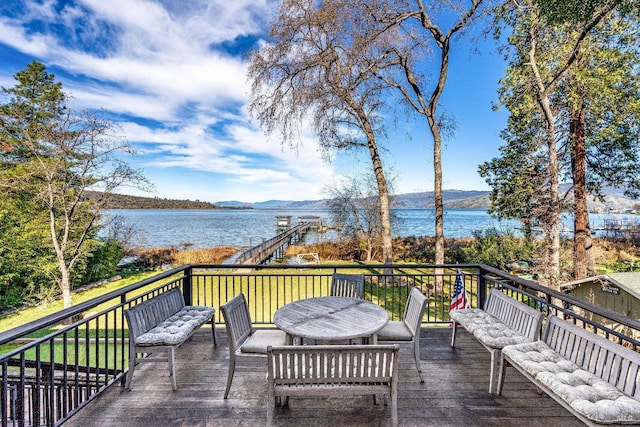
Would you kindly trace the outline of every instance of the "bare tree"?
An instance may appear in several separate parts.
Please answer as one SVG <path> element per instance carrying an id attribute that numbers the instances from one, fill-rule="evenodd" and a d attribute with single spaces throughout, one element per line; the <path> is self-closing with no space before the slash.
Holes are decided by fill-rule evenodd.
<path id="1" fill-rule="evenodd" d="M 326 192 L 328 196 L 328 209 L 335 223 L 340 225 L 340 235 L 359 242 L 359 248 L 363 248 L 366 254 L 366 262 L 375 259 L 382 244 L 382 221 L 380 215 L 379 199 L 376 186 L 375 177 L 370 172 L 359 176 L 348 177 L 342 182 L 326 187 Z M 392 212 L 391 217 L 392 223 L 398 221 Z"/>
<path id="2" fill-rule="evenodd" d="M 378 144 L 380 132 L 380 115 L 385 106 L 381 95 L 387 86 L 374 73 L 388 65 L 389 52 L 385 48 L 394 34 L 383 25 L 376 24 L 369 20 L 355 2 L 341 0 L 318 3 L 312 0 L 287 0 L 282 3 L 277 19 L 272 23 L 269 43 L 254 53 L 250 61 L 249 77 L 252 81 L 252 95 L 250 110 L 268 134 L 280 130 L 283 144 L 287 143 L 295 147 L 300 142 L 299 135 L 308 119 L 326 152 L 362 147 L 368 150 L 377 184 L 383 243 L 383 258 L 385 263 L 392 263 L 392 250 L 389 191 Z"/>
<path id="3" fill-rule="evenodd" d="M 140 172 L 131 168 L 121 159 L 124 154 L 134 154 L 128 143 L 114 133 L 113 124 L 90 112 L 75 113 L 70 109 L 66 109 L 66 113 L 54 121 L 46 133 L 38 135 L 38 142 L 27 140 L 25 145 L 31 156 L 28 167 L 28 179 L 20 181 L 28 186 L 48 212 L 50 235 L 58 266 L 59 274 L 56 279 L 62 294 L 64 307 L 72 306 L 71 287 L 71 273 L 79 259 L 87 255 L 88 247 L 87 242 L 101 226 L 98 220 L 105 208 L 104 201 L 116 189 L 127 184 L 139 185 L 145 182 Z M 91 190 L 100 190 L 98 197 L 89 198 L 86 193 Z"/>
<path id="4" fill-rule="evenodd" d="M 440 112 L 440 99 L 444 91 L 448 77 L 450 53 L 454 37 L 466 29 L 480 13 L 484 0 L 448 1 L 438 1 L 424 2 L 420 0 L 371 0 L 366 2 L 366 9 L 376 22 L 381 22 L 402 33 L 395 45 L 390 49 L 390 55 L 395 56 L 395 68 L 387 67 L 375 73 L 387 84 L 398 90 L 409 107 L 426 119 L 433 141 L 434 193 L 436 242 L 435 247 L 435 264 L 443 264 L 445 252 L 444 229 L 444 207 L 442 193 L 443 174 L 442 169 L 442 151 L 443 135 L 450 131 L 453 121 Z M 433 62 L 437 72 L 434 78 L 428 79 L 422 71 L 426 54 L 435 52 Z"/>

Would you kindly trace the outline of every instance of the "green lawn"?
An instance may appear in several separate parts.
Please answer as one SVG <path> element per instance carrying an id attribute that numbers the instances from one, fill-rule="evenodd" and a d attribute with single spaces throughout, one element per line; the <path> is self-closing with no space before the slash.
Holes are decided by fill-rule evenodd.
<path id="1" fill-rule="evenodd" d="M 43 303 L 37 306 L 27 308 L 4 315 L 0 316 L 0 331 L 5 331 L 41 318 L 61 310 L 64 307 L 61 298 L 49 303 Z M 121 288 L 131 284 L 148 278 L 158 274 L 158 271 L 147 271 L 145 272 L 137 273 L 117 281 L 110 282 L 87 290 L 82 292 L 75 293 L 73 296 L 73 303 L 75 304 L 86 301 L 104 294 Z"/>
<path id="2" fill-rule="evenodd" d="M 326 269 L 305 270 L 303 275 L 298 269 L 285 270 L 277 269 L 272 270 L 264 269 L 254 276 L 248 275 L 235 278 L 231 285 L 226 277 L 209 276 L 200 278 L 206 282 L 200 283 L 199 300 L 210 305 L 212 298 L 219 299 L 216 304 L 223 304 L 239 292 L 245 292 L 249 302 L 252 319 L 256 322 L 268 322 L 271 316 L 284 301 L 294 301 L 309 295 L 327 295 L 329 287 L 329 276 L 319 281 L 307 277 L 327 274 Z M 61 299 L 50 303 L 28 308 L 0 317 L 0 331 L 6 331 L 63 309 Z M 73 299 L 74 304 L 83 302 L 158 274 L 158 271 L 148 271 L 135 274 L 123 279 L 105 284 L 74 294 Z M 376 286 L 367 283 L 365 290 L 371 297 L 372 301 L 390 309 L 404 306 L 404 288 L 394 287 L 379 290 Z M 381 273 L 378 271 L 371 271 L 370 266 L 359 270 L 353 270 L 352 273 Z M 114 305 L 114 302 L 107 302 L 92 311 L 98 312 Z M 448 297 L 448 277 L 444 289 L 437 292 L 442 297 Z M 283 280 L 287 282 L 285 286 L 274 286 L 273 280 L 279 282 Z M 420 275 L 417 282 L 412 284 L 425 288 L 429 285 L 420 282 Z M 36 336 L 46 335 L 49 331 L 43 331 Z M 412 271 L 404 270 L 403 274 L 411 275 Z M 432 306 L 437 302 L 434 300 L 428 305 Z M 283 279 L 283 275 L 291 276 Z M 381 294 L 381 300 L 376 296 Z M 155 287 L 158 283 L 149 286 Z"/>
<path id="3" fill-rule="evenodd" d="M 295 269 L 265 269 L 255 275 L 227 276 L 208 276 L 194 277 L 194 284 L 199 294 L 197 298 L 200 304 L 224 304 L 239 292 L 244 292 L 247 297 L 252 320 L 259 323 L 269 323 L 274 312 L 285 303 L 314 295 L 327 295 L 329 291 L 330 277 L 327 270 L 319 268 L 302 271 Z M 381 288 L 368 282 L 365 287 L 368 300 L 387 308 L 390 315 L 397 319 L 401 314 L 405 305 L 406 287 Z M 0 330 L 5 331 L 45 316 L 62 309 L 62 301 L 58 300 L 50 304 L 25 309 L 0 318 Z M 158 274 L 158 270 L 136 274 L 121 280 L 103 284 L 74 295 L 74 304 L 80 303 Z M 77 332 L 83 340 L 86 333 L 94 337 L 98 336 L 103 338 L 107 330 L 112 335 L 122 330 L 122 317 L 110 315 L 95 319 Z M 448 291 L 451 287 L 448 280 L 454 280 L 452 276 L 445 279 L 444 288 L 436 291 L 439 296 L 430 300 L 427 308 L 430 320 L 448 316 Z M 426 289 L 430 288 L 430 284 L 421 282 L 426 279 L 420 272 L 413 276 L 410 267 L 401 272 L 412 278 L 411 284 Z M 120 303 L 119 299 L 108 301 L 92 310 L 95 314 Z M 60 327 L 52 327 L 30 335 L 30 339 L 44 336 L 54 331 Z M 365 267 L 360 270 L 352 270 L 353 273 L 379 274 L 379 271 L 371 271 L 371 267 Z M 11 350 L 26 342 L 19 344 L 13 344 L 0 347 L 0 354 Z M 148 285 L 148 289 L 157 287 L 161 282 Z M 216 312 L 216 321 L 222 321 L 221 314 Z M 327 275 L 318 280 L 318 275 Z M 138 293 L 144 293 L 142 288 Z M 84 315 L 90 316 L 91 312 Z"/>

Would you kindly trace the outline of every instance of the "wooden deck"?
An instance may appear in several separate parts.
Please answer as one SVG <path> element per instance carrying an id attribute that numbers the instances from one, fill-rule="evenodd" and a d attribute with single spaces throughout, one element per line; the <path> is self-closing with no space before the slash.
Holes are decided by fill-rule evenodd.
<path id="1" fill-rule="evenodd" d="M 167 364 L 142 364 L 137 368 L 130 393 L 117 386 L 112 387 L 65 423 L 64 427 L 113 426 L 260 426 L 266 423 L 266 371 L 236 372 L 228 400 L 223 399 L 227 373 L 228 351 L 226 334 L 220 328 L 218 346 L 213 349 L 210 330 L 207 326 L 176 351 L 177 390 L 172 392 Z M 398 405 L 399 426 L 582 426 L 581 422 L 546 395 L 538 395 L 534 386 L 513 368 L 508 369 L 503 395 L 499 397 L 488 394 L 490 354 L 464 330 L 459 331 L 454 350 L 449 345 L 451 329 L 443 327 L 422 329 L 421 362 L 426 383 L 421 384 L 417 376 L 410 346 L 401 347 Z M 331 427 L 344 426 L 390 426 L 390 408 L 382 404 L 374 406 L 372 397 L 357 397 L 346 399 L 290 399 L 288 407 L 276 409 L 275 426 Z"/>

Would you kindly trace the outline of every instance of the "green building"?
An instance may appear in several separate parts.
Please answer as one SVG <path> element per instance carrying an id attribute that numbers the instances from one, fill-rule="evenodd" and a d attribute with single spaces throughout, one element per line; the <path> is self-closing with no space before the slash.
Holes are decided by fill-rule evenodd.
<path id="1" fill-rule="evenodd" d="M 640 272 L 626 272 L 622 273 L 612 273 L 595 276 L 588 278 L 566 283 L 561 286 L 561 290 L 577 298 L 605 308 L 631 318 L 640 319 Z M 614 326 L 614 329 L 620 329 L 610 322 L 597 316 L 593 315 L 591 319 L 609 326 Z"/>

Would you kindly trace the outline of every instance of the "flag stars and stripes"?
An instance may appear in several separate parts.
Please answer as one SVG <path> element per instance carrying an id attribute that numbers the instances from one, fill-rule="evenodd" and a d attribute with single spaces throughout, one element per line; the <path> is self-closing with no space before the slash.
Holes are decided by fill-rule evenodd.
<path id="1" fill-rule="evenodd" d="M 456 278 L 454 286 L 454 292 L 452 297 L 450 306 L 450 310 L 461 309 L 465 309 L 470 308 L 470 302 L 467 298 L 463 280 L 462 275 L 459 268 L 456 273 Z"/>

